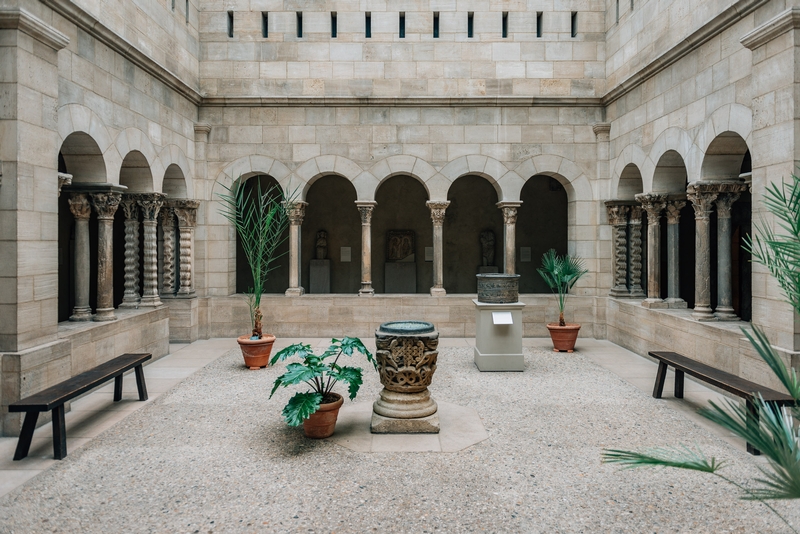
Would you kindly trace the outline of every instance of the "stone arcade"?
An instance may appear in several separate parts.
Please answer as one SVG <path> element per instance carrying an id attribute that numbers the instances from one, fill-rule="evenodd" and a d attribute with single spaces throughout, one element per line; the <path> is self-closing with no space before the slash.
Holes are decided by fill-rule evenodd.
<path id="1" fill-rule="evenodd" d="M 654 0 L 500 4 L 478 0 L 468 8 L 414 1 L 400 16 L 393 5 L 368 2 L 369 18 L 346 2 L 307 7 L 299 17 L 295 4 L 137 0 L 111 4 L 74 0 L 0 0 L 0 356 L 2 360 L 2 434 L 17 434 L 21 418 L 7 412 L 7 404 L 125 352 L 167 353 L 169 342 L 235 336 L 247 328 L 247 269 L 232 228 L 218 212 L 217 194 L 238 180 L 297 191 L 283 256 L 267 287 L 265 325 L 278 336 L 371 335 L 381 322 L 410 318 L 433 322 L 443 337 L 474 337 L 475 275 L 491 255 L 497 272 L 520 275 L 523 336 L 546 336 L 545 323 L 554 317 L 555 303 L 535 271 L 542 254 L 550 248 L 584 257 L 590 272 L 575 288 L 568 312 L 584 336 L 610 340 L 639 353 L 667 348 L 759 382 L 768 376 L 740 335 L 738 325 L 758 322 L 790 361 L 800 349 L 800 326 L 764 268 L 750 265 L 740 241 L 764 212 L 760 202 L 766 185 L 790 176 L 798 159 L 795 61 L 800 13 L 795 0 Z M 386 236 L 391 229 L 414 232 L 414 249 L 403 267 L 413 274 L 412 293 L 388 294 Z M 309 293 L 313 261 L 329 261 L 327 294 Z M 317 256 L 317 231 L 326 230 L 325 256 Z"/>

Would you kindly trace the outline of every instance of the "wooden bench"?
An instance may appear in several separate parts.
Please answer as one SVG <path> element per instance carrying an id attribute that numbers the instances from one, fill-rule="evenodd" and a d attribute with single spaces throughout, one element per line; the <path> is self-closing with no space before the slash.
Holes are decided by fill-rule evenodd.
<path id="1" fill-rule="evenodd" d="M 696 361 L 674 352 L 666 352 L 652 351 L 648 354 L 659 361 L 659 365 L 656 377 L 653 393 L 653 398 L 661 398 L 669 365 L 675 369 L 674 397 L 683 399 L 684 393 L 684 374 L 688 374 L 702 381 L 745 399 L 749 414 L 757 421 L 758 416 L 753 401 L 759 393 L 766 402 L 779 406 L 792 405 L 796 402 L 790 395 L 771 389 L 729 373 L 720 370 Z M 755 456 L 761 453 L 747 442 L 747 451 Z"/>
<path id="2" fill-rule="evenodd" d="M 9 405 L 9 412 L 25 412 L 26 414 L 14 456 L 14 461 L 24 459 L 28 454 L 39 413 L 52 410 L 53 447 L 55 459 L 62 460 L 67 454 L 64 403 L 112 379 L 115 381 L 113 401 L 118 402 L 122 397 L 123 374 L 133 367 L 136 376 L 139 400 L 146 401 L 148 397 L 142 366 L 143 362 L 151 359 L 152 355 L 148 354 L 125 354 L 33 395 L 15 402 Z"/>

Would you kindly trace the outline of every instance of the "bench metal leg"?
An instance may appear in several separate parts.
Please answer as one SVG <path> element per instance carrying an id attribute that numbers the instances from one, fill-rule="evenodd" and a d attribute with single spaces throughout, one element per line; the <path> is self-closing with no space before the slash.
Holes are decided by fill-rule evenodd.
<path id="1" fill-rule="evenodd" d="M 30 411 L 26 413 L 13 460 L 17 461 L 27 457 L 30 447 L 37 420 L 39 415 L 39 411 Z"/>
<path id="2" fill-rule="evenodd" d="M 64 405 L 62 404 L 53 408 L 52 413 L 53 442 L 54 456 L 55 459 L 60 460 L 67 456 L 67 451 L 66 432 L 64 412 Z"/>
<path id="3" fill-rule="evenodd" d="M 139 401 L 144 401 L 148 400 L 148 396 L 146 388 L 145 377 L 144 377 L 142 365 L 141 364 L 135 367 L 135 372 L 139 397 Z"/>
<path id="4" fill-rule="evenodd" d="M 676 369 L 675 371 L 674 384 L 674 398 L 684 398 L 684 371 Z"/>
<path id="5" fill-rule="evenodd" d="M 122 397 L 123 379 L 123 375 L 121 374 L 114 377 L 114 394 L 113 401 L 116 402 L 120 401 Z"/>
<path id="6" fill-rule="evenodd" d="M 654 398 L 661 398 L 662 396 L 665 381 L 668 367 L 665 362 L 659 362 L 659 365 L 655 382 L 654 386 L 653 395 Z"/>
<path id="7" fill-rule="evenodd" d="M 749 428 L 751 425 L 758 426 L 759 422 L 759 417 L 755 407 L 751 400 L 746 400 L 746 406 L 748 413 L 748 417 L 746 423 Z M 753 455 L 760 455 L 760 451 L 748 442 L 746 445 L 747 452 Z"/>

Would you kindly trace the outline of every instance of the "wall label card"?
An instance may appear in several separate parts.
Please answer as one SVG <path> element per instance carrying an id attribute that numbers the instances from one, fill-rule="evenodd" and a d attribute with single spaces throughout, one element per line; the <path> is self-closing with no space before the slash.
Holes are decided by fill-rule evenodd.
<path id="1" fill-rule="evenodd" d="M 351 262 L 351 247 L 341 247 L 340 250 L 340 262 Z"/>
<path id="2" fill-rule="evenodd" d="M 433 260 L 433 247 L 425 247 L 424 250 L 425 257 L 424 258 L 426 262 L 432 262 Z"/>
<path id="3" fill-rule="evenodd" d="M 532 248 L 530 247 L 520 247 L 520 262 L 531 262 L 532 260 Z"/>
<path id="4" fill-rule="evenodd" d="M 509 311 L 492 311 L 493 324 L 498 325 L 509 325 L 513 323 L 512 313 Z"/>

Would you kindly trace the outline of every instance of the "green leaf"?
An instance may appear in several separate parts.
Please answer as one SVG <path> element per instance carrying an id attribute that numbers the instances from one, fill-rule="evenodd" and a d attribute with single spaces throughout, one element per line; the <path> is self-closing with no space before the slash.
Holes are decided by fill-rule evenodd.
<path id="1" fill-rule="evenodd" d="M 288 346 L 274 355 L 270 362 L 271 365 L 275 365 L 278 361 L 282 361 L 294 356 L 304 359 L 308 357 L 308 355 L 313 355 L 313 351 L 310 345 L 298 343 Z"/>
<path id="2" fill-rule="evenodd" d="M 315 378 L 322 375 L 327 368 L 322 368 L 318 365 L 306 365 L 294 362 L 287 365 L 287 371 L 279 378 L 284 386 L 299 384 Z"/>
<path id="3" fill-rule="evenodd" d="M 304 393 L 297 393 L 292 397 L 282 411 L 282 415 L 289 426 L 298 426 L 313 413 L 317 411 L 323 398 L 321 394 L 313 392 L 308 392 Z"/>
<path id="4" fill-rule="evenodd" d="M 362 369 L 355 367 L 341 367 L 331 371 L 330 374 L 336 381 L 348 382 L 349 397 L 352 401 L 356 396 L 362 384 Z"/>
<path id="5" fill-rule="evenodd" d="M 602 455 L 602 462 L 619 464 L 626 468 L 633 468 L 646 466 L 661 467 L 670 467 L 711 473 L 715 473 L 724 466 L 724 462 L 719 462 L 713 457 L 709 459 L 704 456 L 701 451 L 695 451 L 686 447 L 680 448 L 661 448 L 651 449 L 646 452 L 640 452 L 612 449 L 605 449 Z"/>

